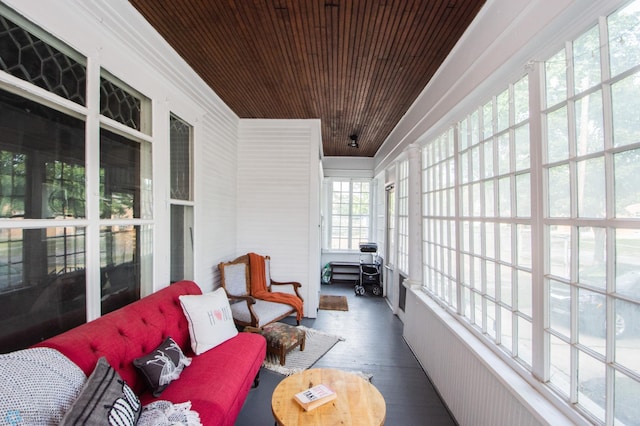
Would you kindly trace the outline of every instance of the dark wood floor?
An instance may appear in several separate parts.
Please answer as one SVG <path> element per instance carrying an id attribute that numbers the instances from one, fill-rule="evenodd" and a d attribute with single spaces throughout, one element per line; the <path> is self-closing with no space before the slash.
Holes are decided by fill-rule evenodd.
<path id="1" fill-rule="evenodd" d="M 313 366 L 373 373 L 372 382 L 385 398 L 387 413 L 385 425 L 393 426 L 456 425 L 454 420 L 435 391 L 431 383 L 402 337 L 403 324 L 392 312 L 383 298 L 372 295 L 369 291 L 363 296 L 355 296 L 353 286 L 336 284 L 322 286 L 321 294 L 345 295 L 348 299 L 349 312 L 320 310 L 316 319 L 303 318 L 302 325 L 342 336 L 345 340 L 338 343 Z M 262 368 L 260 387 L 251 390 L 235 426 L 273 426 L 274 422 L 271 410 L 271 395 L 275 387 L 285 377 Z M 283 322 L 294 324 L 293 318 L 289 318 Z"/>

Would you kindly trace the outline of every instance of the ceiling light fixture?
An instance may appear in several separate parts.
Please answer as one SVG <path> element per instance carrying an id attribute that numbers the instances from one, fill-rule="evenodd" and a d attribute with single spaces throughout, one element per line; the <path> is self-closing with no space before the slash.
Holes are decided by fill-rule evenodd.
<path id="1" fill-rule="evenodd" d="M 351 134 L 350 137 L 351 141 L 347 145 L 353 148 L 358 148 L 359 146 L 357 141 L 358 137 L 356 134 Z"/>

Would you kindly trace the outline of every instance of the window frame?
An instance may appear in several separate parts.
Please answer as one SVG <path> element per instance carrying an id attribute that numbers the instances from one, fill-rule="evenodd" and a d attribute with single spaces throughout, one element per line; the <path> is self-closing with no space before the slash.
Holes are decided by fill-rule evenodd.
<path id="1" fill-rule="evenodd" d="M 334 178 L 328 180 L 327 191 L 327 209 L 328 213 L 327 236 L 327 248 L 331 251 L 359 251 L 359 246 L 353 247 L 354 238 L 353 234 L 355 228 L 364 229 L 365 227 L 360 226 L 358 227 L 354 225 L 354 217 L 366 218 L 368 225 L 366 228 L 366 238 L 359 241 L 362 242 L 367 242 L 371 240 L 372 230 L 373 183 L 372 179 L 358 178 Z M 353 214 L 354 197 L 354 184 L 359 183 L 366 183 L 369 188 L 368 192 L 367 215 L 357 215 Z M 334 194 L 334 183 L 349 184 L 348 192 L 344 191 L 348 196 L 348 214 L 334 214 L 334 204 L 333 200 Z M 334 217 L 345 217 L 348 224 L 347 227 L 347 236 L 338 238 L 341 240 L 345 240 L 349 243 L 347 248 L 333 247 L 333 240 L 332 236 L 336 226 L 334 226 Z"/>
<path id="2" fill-rule="evenodd" d="M 500 214 L 500 197 L 493 197 L 493 217 L 485 217 L 485 186 L 478 191 L 470 189 L 475 181 L 471 178 L 476 162 L 470 152 L 471 147 L 503 132 L 507 132 L 511 149 L 519 122 L 511 111 L 508 129 L 497 128 L 498 116 L 487 105 L 495 103 L 502 91 L 464 116 L 480 124 L 460 121 L 423 144 L 422 189 L 424 230 L 423 291 L 451 314 L 521 375 L 553 400 L 561 399 L 570 407 L 595 423 L 610 425 L 619 420 L 616 416 L 616 381 L 626 379 L 633 383 L 628 389 L 640 389 L 640 370 L 637 362 L 630 361 L 634 352 L 626 353 L 625 360 L 616 358 L 620 340 L 616 337 L 615 310 L 626 306 L 639 312 L 640 301 L 630 295 L 616 293 L 616 230 L 640 232 L 640 220 L 629 217 L 617 218 L 618 206 L 614 205 L 616 156 L 640 153 L 640 140 L 626 141 L 621 146 L 614 144 L 612 127 L 615 120 L 612 103 L 612 86 L 630 76 L 640 77 L 640 62 L 612 77 L 608 68 L 609 39 L 603 39 L 607 35 L 609 17 L 633 2 L 627 2 L 586 28 L 570 41 L 563 44 L 564 55 L 550 54 L 548 61 L 563 56 L 568 63 L 558 65 L 557 69 L 572 71 L 572 41 L 585 39 L 597 32 L 602 39 L 597 43 L 602 72 L 600 80 L 573 93 L 573 78 L 569 76 L 566 84 L 568 93 L 562 101 L 545 106 L 545 62 L 532 62 L 527 67 L 529 101 L 529 157 L 530 217 L 521 216 L 516 203 L 520 194 L 515 189 L 515 181 L 527 171 L 514 168 L 516 158 L 510 157 L 508 171 L 500 173 L 498 153 L 493 157 L 495 192 L 500 191 L 498 179 L 509 176 L 509 215 Z M 489 301 L 485 265 L 487 244 L 493 240 L 501 241 L 499 228 L 508 225 L 512 230 L 509 236 L 511 257 L 506 263 L 499 258 L 499 245 L 495 249 L 496 265 L 507 268 L 508 275 L 516 283 L 519 272 L 530 272 L 532 308 L 530 312 L 519 312 L 517 291 L 511 290 L 513 303 L 501 306 L 500 287 L 496 285 L 498 307 L 511 312 L 513 328 L 511 347 L 506 347 L 500 337 L 500 322 L 494 335 L 487 327 L 485 310 Z M 569 141 L 576 138 L 576 102 L 598 92 L 602 94 L 603 149 L 579 153 L 574 144 L 567 151 L 567 159 L 549 161 L 544 150 L 548 139 L 546 117 L 567 106 Z M 599 288 L 579 282 L 580 230 L 598 227 L 604 230 L 606 285 Z M 603 215 L 581 215 L 578 206 L 579 163 L 600 158 L 603 170 L 606 211 Z M 457 171 L 455 187 L 456 213 L 448 217 L 442 214 L 444 184 L 438 181 L 440 158 L 433 160 L 428 156 L 436 154 L 434 147 L 451 131 L 456 139 L 455 167 Z M 581 342 L 579 305 L 582 291 L 589 297 L 603 296 L 607 325 L 602 349 L 593 349 L 589 343 Z M 549 195 L 553 193 L 554 178 L 549 177 L 547 171 L 565 163 L 569 172 L 571 209 L 560 217 L 551 217 Z M 568 277 L 559 277 L 550 270 L 551 242 L 548 229 L 560 226 L 567 227 Z M 565 335 L 554 329 L 550 302 L 551 280 L 567 285 L 570 317 Z M 600 366 L 603 381 L 602 402 L 579 404 L 585 393 L 579 370 L 583 361 L 586 369 L 595 363 Z M 567 392 L 552 382 L 552 341 L 564 341 L 570 353 Z M 476 289 L 473 284 L 464 284 L 466 257 L 476 257 L 475 242 L 481 242 L 481 287 Z M 531 359 L 524 362 L 519 358 L 517 324 L 521 318 L 530 322 Z M 520 265 L 516 254 L 519 247 L 516 228 L 524 225 L 530 228 L 530 264 Z M 455 220 L 456 238 L 447 246 L 442 244 L 444 227 L 437 225 L 451 217 Z M 466 294 L 482 299 L 479 322 L 475 320 L 473 307 L 465 309 Z M 479 239 L 473 239 L 472 224 L 479 221 L 482 225 L 495 221 L 494 234 L 488 235 L 482 227 Z M 447 249 L 455 250 L 456 265 L 453 274 L 444 267 L 442 253 Z M 477 211 L 473 206 L 475 193 L 481 194 L 482 204 Z M 494 131 L 485 132 L 483 118 L 490 118 Z M 457 292 L 458 304 L 449 295 Z M 584 251 L 591 257 L 596 249 Z M 512 94 L 515 82 L 507 86 Z M 636 393 L 621 394 L 628 399 Z M 469 137 L 468 145 L 459 143 Z M 640 7 L 640 1 L 636 0 L 634 8 Z M 483 171 L 477 181 L 482 181 Z M 582 376 L 591 371 L 583 370 Z"/>
<path id="3" fill-rule="evenodd" d="M 151 100 L 115 77 L 105 69 L 96 57 L 84 56 L 4 6 L 0 5 L 0 13 L 44 43 L 71 57 L 85 66 L 86 74 L 83 78 L 86 103 L 82 104 L 0 70 L 0 88 L 31 102 L 44 106 L 65 115 L 82 121 L 84 153 L 79 163 L 85 168 L 84 173 L 85 210 L 83 214 L 69 215 L 64 211 L 56 217 L 46 217 L 30 219 L 0 219 L 0 226 L 3 231 L 14 232 L 27 231 L 35 236 L 29 238 L 35 241 L 36 233 L 47 234 L 45 244 L 49 248 L 38 247 L 37 253 L 28 253 L 29 257 L 40 256 L 36 259 L 40 264 L 45 256 L 54 267 L 83 277 L 76 282 L 82 287 L 84 302 L 83 321 L 89 321 L 103 315 L 113 308 L 103 304 L 106 294 L 121 289 L 114 287 L 116 275 L 108 276 L 106 271 L 115 272 L 103 265 L 106 250 L 112 250 L 116 241 L 105 241 L 104 230 L 117 229 L 121 237 L 113 236 L 120 241 L 126 230 L 135 228 L 135 240 L 130 239 L 134 256 L 138 260 L 135 272 L 126 271 L 125 276 L 130 277 L 133 272 L 138 278 L 138 284 L 131 297 L 136 299 L 151 293 L 153 289 L 153 190 L 151 118 Z M 140 154 L 134 167 L 127 171 L 135 170 L 137 174 L 132 179 L 139 188 L 129 190 L 138 192 L 136 203 L 141 212 L 134 217 L 100 217 L 100 177 L 101 173 L 100 152 L 102 130 L 106 130 L 140 146 Z M 99 81 L 105 77 L 132 96 L 140 97 L 140 125 L 138 130 L 100 114 L 100 94 Z M 79 229 L 80 233 L 65 243 L 58 243 L 68 230 Z M 114 303 L 126 303 L 123 298 L 115 298 Z M 58 246 L 68 247 L 62 255 L 59 251 Z M 22 261 L 28 264 L 27 255 L 23 253 Z M 32 279 L 27 285 L 35 285 Z M 31 278 L 24 274 L 23 279 Z M 44 337 L 33 335 L 36 339 Z"/>
<path id="4" fill-rule="evenodd" d="M 188 140 L 186 145 L 188 168 L 188 175 L 178 186 L 186 187 L 186 195 L 179 198 L 174 197 L 173 182 L 170 182 L 169 194 L 170 238 L 170 259 L 170 281 L 175 282 L 182 279 L 193 280 L 195 271 L 194 244 L 194 213 L 195 207 L 193 177 L 194 163 L 193 145 L 194 135 L 194 127 L 174 113 L 170 113 L 169 120 L 170 167 L 172 176 L 174 175 L 176 162 L 174 156 L 174 141 L 172 134 L 173 122 L 180 122 L 188 132 Z"/>
<path id="5" fill-rule="evenodd" d="M 396 257 L 398 270 L 408 276 L 409 274 L 409 160 L 405 159 L 398 163 L 397 208 L 397 241 L 396 245 L 397 251 Z"/>

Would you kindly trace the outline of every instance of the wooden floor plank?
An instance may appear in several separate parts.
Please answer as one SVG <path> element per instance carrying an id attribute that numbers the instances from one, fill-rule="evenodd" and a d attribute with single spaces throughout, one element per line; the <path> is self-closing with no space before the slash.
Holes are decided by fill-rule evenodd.
<path id="1" fill-rule="evenodd" d="M 321 294 L 347 295 L 349 311 L 337 311 L 319 310 L 317 319 L 303 318 L 302 325 L 339 335 L 345 339 L 337 344 L 312 367 L 336 368 L 373 373 L 372 382 L 385 398 L 387 411 L 386 425 L 420 426 L 427 425 L 456 425 L 454 420 L 439 397 L 428 378 L 402 337 L 403 324 L 391 311 L 384 298 L 375 296 L 369 293 L 363 296 L 355 296 L 352 285 L 333 284 L 321 286 Z M 260 387 L 251 390 L 235 426 L 274 426 L 271 410 L 271 393 L 284 376 L 262 369 Z M 295 324 L 294 318 L 286 318 L 284 322 Z"/>

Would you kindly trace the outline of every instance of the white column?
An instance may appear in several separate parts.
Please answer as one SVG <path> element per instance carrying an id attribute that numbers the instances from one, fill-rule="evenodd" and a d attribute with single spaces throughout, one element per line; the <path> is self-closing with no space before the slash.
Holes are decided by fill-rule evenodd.
<path id="1" fill-rule="evenodd" d="M 85 154 L 86 168 L 86 192 L 87 196 L 86 211 L 88 221 L 85 233 L 86 297 L 86 309 L 87 313 L 86 320 L 90 321 L 101 316 L 100 236 L 100 208 L 99 204 L 100 160 L 100 76 L 101 61 L 100 52 L 97 50 L 87 57 L 87 74 L 86 78 L 87 96 L 87 112 L 85 128 L 86 150 Z"/>
<path id="2" fill-rule="evenodd" d="M 421 207 L 422 201 L 421 176 L 421 153 L 420 148 L 417 144 L 412 144 L 407 147 L 409 166 L 409 183 L 408 211 L 409 221 L 408 225 L 409 231 L 408 239 L 409 271 L 409 284 L 413 287 L 421 287 L 423 278 L 422 269 L 422 211 Z"/>

